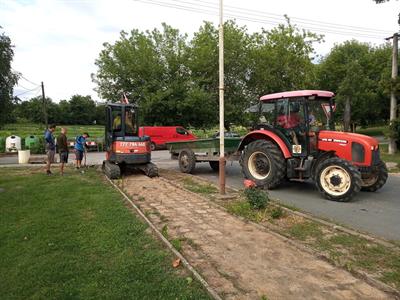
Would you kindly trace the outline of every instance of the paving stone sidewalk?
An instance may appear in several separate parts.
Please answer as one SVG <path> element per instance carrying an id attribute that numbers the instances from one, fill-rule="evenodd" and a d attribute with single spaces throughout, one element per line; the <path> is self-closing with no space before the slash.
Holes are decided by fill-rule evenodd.
<path id="1" fill-rule="evenodd" d="M 264 295 L 269 299 L 391 299 L 388 295 L 363 281 L 354 277 L 349 273 L 307 253 L 288 243 L 283 239 L 250 223 L 245 222 L 233 216 L 213 205 L 207 200 L 178 188 L 159 178 L 151 178 L 136 174 L 124 178 L 122 183 L 123 189 L 160 230 L 168 228 L 168 236 L 170 240 L 179 238 L 183 241 L 182 252 L 187 259 L 202 275 L 215 290 L 225 299 L 261 299 Z"/>

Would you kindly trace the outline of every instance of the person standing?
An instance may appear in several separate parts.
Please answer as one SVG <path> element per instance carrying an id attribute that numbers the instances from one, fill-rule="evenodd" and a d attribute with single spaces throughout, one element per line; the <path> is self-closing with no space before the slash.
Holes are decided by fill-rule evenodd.
<path id="1" fill-rule="evenodd" d="M 49 127 L 46 131 L 44 136 L 45 140 L 45 148 L 47 157 L 46 168 L 46 173 L 47 175 L 51 175 L 52 173 L 50 169 L 51 167 L 51 163 L 55 162 L 54 161 L 55 153 L 55 147 L 56 147 L 54 138 L 53 134 L 57 126 L 53 124 L 49 126 Z"/>
<path id="2" fill-rule="evenodd" d="M 81 166 L 81 164 L 85 150 L 86 144 L 86 140 L 89 136 L 89 135 L 86 131 L 83 135 L 76 137 L 75 144 L 75 148 L 74 146 L 76 157 L 76 167 L 78 170 Z"/>
<path id="3" fill-rule="evenodd" d="M 66 133 L 67 135 L 67 129 L 65 128 L 61 128 L 61 132 L 59 136 L 57 138 L 57 148 L 59 153 L 60 159 L 60 175 L 63 176 L 64 174 L 64 166 L 67 162 L 68 164 L 68 157 L 69 153 L 68 146 L 67 138 Z"/>

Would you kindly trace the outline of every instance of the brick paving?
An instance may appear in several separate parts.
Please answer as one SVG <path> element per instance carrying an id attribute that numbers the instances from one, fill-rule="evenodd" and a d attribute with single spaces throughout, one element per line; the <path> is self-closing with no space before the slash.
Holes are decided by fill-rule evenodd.
<path id="1" fill-rule="evenodd" d="M 167 226 L 169 239 L 182 239 L 182 253 L 216 291 L 225 299 L 259 299 L 263 296 L 273 299 L 389 299 L 388 295 L 363 281 L 354 277 L 345 270 L 335 267 L 324 261 L 288 243 L 284 239 L 254 225 L 243 221 L 231 215 L 215 206 L 206 199 L 180 189 L 159 178 L 151 178 L 136 174 L 124 178 L 122 185 L 125 191 L 140 208 L 149 217 L 159 230 Z"/>

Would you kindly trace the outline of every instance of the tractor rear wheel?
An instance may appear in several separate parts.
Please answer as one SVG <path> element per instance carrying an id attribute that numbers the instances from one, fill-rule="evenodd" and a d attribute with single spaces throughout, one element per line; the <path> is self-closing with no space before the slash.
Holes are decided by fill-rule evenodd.
<path id="1" fill-rule="evenodd" d="M 178 158 L 180 170 L 184 173 L 191 173 L 194 171 L 196 162 L 196 157 L 194 152 L 190 149 L 185 149 L 181 151 L 180 152 Z"/>
<path id="2" fill-rule="evenodd" d="M 380 161 L 377 167 L 378 167 L 376 172 L 371 173 L 370 176 L 366 177 L 367 178 L 362 178 L 362 182 L 361 189 L 363 191 L 374 192 L 382 187 L 386 183 L 388 176 L 388 171 L 384 162 Z"/>
<path id="3" fill-rule="evenodd" d="M 155 151 L 156 149 L 156 144 L 153 142 L 152 141 L 150 145 L 151 151 Z"/>
<path id="4" fill-rule="evenodd" d="M 111 179 L 116 179 L 120 178 L 121 174 L 121 171 L 119 166 L 108 161 L 103 161 L 103 168 L 102 166 L 103 171 L 108 178 Z"/>
<path id="5" fill-rule="evenodd" d="M 317 166 L 316 171 L 316 185 L 321 194 L 327 199 L 335 201 L 346 202 L 350 201 L 355 194 L 359 192 L 362 185 L 361 174 L 357 168 L 347 161 L 336 157 L 323 160 L 320 165 Z"/>
<path id="6" fill-rule="evenodd" d="M 261 186 L 268 189 L 272 189 L 276 187 L 284 180 L 286 173 L 286 163 L 281 151 L 273 142 L 265 140 L 257 140 L 250 143 L 243 151 L 240 159 L 240 163 L 244 177 L 255 182 L 257 186 Z"/>

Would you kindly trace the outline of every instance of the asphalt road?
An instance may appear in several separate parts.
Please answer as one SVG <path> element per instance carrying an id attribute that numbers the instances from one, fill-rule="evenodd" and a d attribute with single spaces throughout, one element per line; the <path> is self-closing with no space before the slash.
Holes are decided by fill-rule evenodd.
<path id="1" fill-rule="evenodd" d="M 270 192 L 271 196 L 285 204 L 294 206 L 317 217 L 321 217 L 346 226 L 381 237 L 388 239 L 400 241 L 400 175 L 390 175 L 386 184 L 382 189 L 374 193 L 361 192 L 349 203 L 332 202 L 321 197 L 313 182 L 300 183 L 292 182 L 285 183 L 277 189 Z M 227 185 L 237 188 L 243 188 L 243 179 L 240 166 L 237 162 L 227 163 L 226 172 Z M 152 155 L 153 162 L 157 164 L 160 168 L 179 170 L 177 160 L 171 160 L 168 151 L 154 151 Z M 194 174 L 208 179 L 218 183 L 218 173 L 212 171 L 207 163 L 197 163 Z M 88 164 L 101 164 L 105 156 L 104 153 L 97 153 L 93 152 L 88 154 Z M 13 164 L 17 163 L 17 156 L 11 157 L 0 157 L 0 164 Z M 73 152 L 70 158 L 74 158 Z"/>

